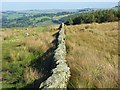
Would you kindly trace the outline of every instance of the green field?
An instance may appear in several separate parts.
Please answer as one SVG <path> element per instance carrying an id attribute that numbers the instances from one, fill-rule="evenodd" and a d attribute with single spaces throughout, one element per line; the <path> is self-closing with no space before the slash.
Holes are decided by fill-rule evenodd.
<path id="1" fill-rule="evenodd" d="M 36 18 L 32 18 L 29 20 L 36 21 L 44 19 L 51 19 L 51 18 L 47 16 L 44 16 Z"/>
<path id="2" fill-rule="evenodd" d="M 2 16 L 7 17 L 7 19 L 14 19 L 22 17 L 24 15 L 15 13 L 13 14 L 6 14 Z"/>
<path id="3" fill-rule="evenodd" d="M 45 27 L 51 25 L 51 23 L 54 24 L 58 24 L 58 22 L 56 22 L 52 21 L 57 19 L 59 21 L 58 19 L 60 19 L 69 15 L 71 15 L 68 13 L 72 12 L 68 10 L 69 11 L 63 10 L 58 10 L 60 11 L 56 10 L 28 10 L 26 11 L 7 11 L 2 13 L 2 27 L 5 28 L 20 27 L 24 27 L 35 26 L 35 27 L 39 25 L 43 27 L 43 26 Z M 68 14 L 65 14 L 64 16 L 64 12 L 67 12 Z"/>

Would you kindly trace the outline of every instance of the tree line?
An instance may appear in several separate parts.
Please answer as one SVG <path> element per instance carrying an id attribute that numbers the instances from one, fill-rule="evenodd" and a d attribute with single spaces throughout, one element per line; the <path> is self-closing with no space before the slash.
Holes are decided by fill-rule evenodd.
<path id="1" fill-rule="evenodd" d="M 81 14 L 76 16 L 72 16 L 64 23 L 67 25 L 72 25 L 84 23 L 91 23 L 95 22 L 99 23 L 106 22 L 118 21 L 120 18 L 120 9 L 116 10 L 117 9 L 110 9 L 106 10 L 99 10 L 88 12 L 79 13 Z"/>

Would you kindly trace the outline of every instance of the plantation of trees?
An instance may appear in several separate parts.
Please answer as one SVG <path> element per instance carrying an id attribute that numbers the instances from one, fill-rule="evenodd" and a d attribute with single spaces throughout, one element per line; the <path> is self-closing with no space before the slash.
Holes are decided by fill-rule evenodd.
<path id="1" fill-rule="evenodd" d="M 106 22 L 118 21 L 120 18 L 120 9 L 116 10 L 114 9 L 110 9 L 108 10 L 99 10 L 88 12 L 82 13 L 78 16 L 72 16 L 64 23 L 67 25 L 72 25 L 84 23 L 90 23 L 95 22 L 99 23 Z"/>

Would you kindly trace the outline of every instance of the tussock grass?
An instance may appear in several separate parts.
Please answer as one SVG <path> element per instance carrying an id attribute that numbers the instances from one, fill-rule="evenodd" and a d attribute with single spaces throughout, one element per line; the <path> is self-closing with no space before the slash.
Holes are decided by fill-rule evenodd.
<path id="1" fill-rule="evenodd" d="M 71 77 L 68 86 L 68 88 L 113 88 L 118 87 L 118 23 L 116 22 L 110 22 L 112 23 L 108 23 L 96 24 L 98 23 L 88 24 L 75 25 L 67 26 L 65 27 L 66 33 L 66 38 L 67 54 L 66 59 L 68 62 L 71 72 Z"/>
<path id="2" fill-rule="evenodd" d="M 35 80 L 41 77 L 43 74 L 35 69 L 31 66 L 30 67 L 31 63 L 32 62 L 42 55 L 43 54 L 50 48 L 54 45 L 51 43 L 54 39 L 54 37 L 52 36 L 56 31 L 56 29 L 51 28 L 53 27 L 40 28 L 42 27 L 36 28 L 28 27 L 30 28 L 6 28 L 2 29 L 2 32 L 0 36 L 4 37 L 3 38 L 2 46 L 2 70 L 3 88 L 9 88 L 14 87 L 19 88 L 24 87 L 28 84 L 32 83 Z"/>
<path id="3" fill-rule="evenodd" d="M 95 23 L 89 24 L 73 25 L 69 26 L 65 26 L 66 36 L 66 40 L 67 54 L 66 59 L 68 62 L 71 72 L 71 77 L 68 86 L 68 88 L 107 88 L 118 87 L 118 23 L 116 22 L 112 22 L 110 23 L 105 23 L 99 24 Z M 37 70 L 37 69 L 41 70 L 45 68 L 49 68 L 49 66 L 51 62 L 47 62 L 48 60 L 52 58 L 52 54 L 51 51 L 53 52 L 52 48 L 50 48 L 54 46 L 51 42 L 55 39 L 52 35 L 56 33 L 56 29 L 60 26 L 58 25 L 54 25 L 56 26 L 50 26 L 46 28 L 32 28 L 32 27 L 25 29 L 27 28 L 6 28 L 2 29 L 2 33 L 0 34 L 3 38 L 2 46 L 2 66 L 3 78 L 2 76 L 3 82 L 3 88 L 18 87 L 16 88 L 24 87 L 28 84 L 32 83 L 33 82 L 37 79 L 45 76 L 44 75 L 44 74 Z M 43 55 L 46 51 L 49 52 L 45 54 L 43 58 L 37 58 Z M 35 62 L 34 65 L 31 65 L 31 62 Z M 44 64 L 42 65 L 38 64 L 35 63 L 39 63 Z M 35 69 L 34 67 L 36 66 L 39 68 Z M 43 59 L 43 62 L 41 62 L 41 59 Z M 46 63 L 49 65 L 47 66 L 46 67 Z M 34 61 L 36 60 L 37 62 Z"/>

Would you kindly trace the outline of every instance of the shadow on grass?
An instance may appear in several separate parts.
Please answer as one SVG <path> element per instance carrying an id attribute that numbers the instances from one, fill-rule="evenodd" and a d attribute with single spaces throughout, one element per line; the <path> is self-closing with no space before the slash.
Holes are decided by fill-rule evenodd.
<path id="1" fill-rule="evenodd" d="M 28 88 L 39 88 L 40 84 L 44 81 L 49 77 L 50 77 L 52 73 L 51 72 L 52 69 L 56 67 L 55 66 L 53 59 L 54 60 L 53 58 L 54 54 L 54 50 L 55 50 L 57 46 L 57 42 L 59 42 L 57 40 L 59 32 L 56 33 L 52 35 L 55 37 L 55 41 L 54 39 L 51 43 L 55 44 L 52 46 L 54 47 L 49 48 L 44 54 L 32 62 L 31 62 L 30 66 L 35 69 L 39 72 L 43 74 L 43 76 L 37 80 L 36 80 L 32 83 L 28 85 L 21 89 Z"/>

